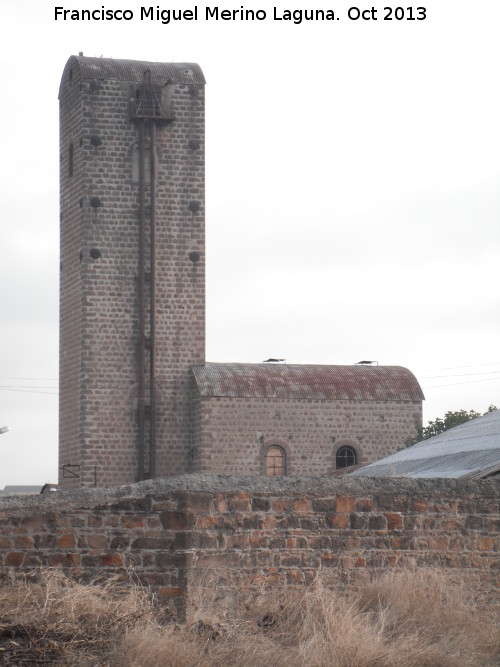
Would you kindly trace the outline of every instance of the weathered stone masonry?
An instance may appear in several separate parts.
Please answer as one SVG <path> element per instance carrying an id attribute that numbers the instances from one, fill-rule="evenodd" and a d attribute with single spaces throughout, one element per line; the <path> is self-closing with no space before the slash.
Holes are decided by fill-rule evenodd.
<path id="1" fill-rule="evenodd" d="M 123 573 L 124 581 L 129 579 L 124 566 L 132 566 L 136 577 L 153 587 L 162 603 L 175 603 L 182 615 L 192 587 L 204 573 L 227 599 L 248 595 L 263 585 L 302 585 L 311 581 L 319 570 L 326 569 L 343 579 L 361 578 L 403 566 L 428 566 L 449 568 L 490 598 L 499 600 L 500 576 L 500 483 L 496 481 L 469 482 L 460 480 L 382 480 L 335 478 L 258 478 L 215 475 L 194 475 L 145 482 L 131 486 L 52 494 L 49 498 L 7 499 L 0 503 L 0 564 L 3 569 L 27 570 L 42 565 L 61 566 L 79 577 Z"/>
<path id="2" fill-rule="evenodd" d="M 205 363 L 191 368 L 193 379 L 193 409 L 192 472 L 214 471 L 232 474 L 266 474 L 266 455 L 270 447 L 277 446 L 283 453 L 286 475 L 318 475 L 332 473 L 336 468 L 336 454 L 344 445 L 355 451 L 358 464 L 370 463 L 402 447 L 405 441 L 422 423 L 422 392 L 415 377 L 406 369 L 399 367 L 336 366 Z"/>
<path id="3" fill-rule="evenodd" d="M 60 87 L 60 211 L 61 215 L 59 481 L 64 490 L 110 486 L 192 472 L 208 472 L 302 475 L 330 472 L 341 464 L 368 463 L 395 451 L 421 426 L 423 394 L 414 376 L 403 367 L 254 364 L 217 364 L 205 363 L 205 297 L 204 78 L 198 64 L 162 63 L 71 56 L 65 66 Z M 265 463 L 280 458 L 281 466 Z"/>
<path id="4" fill-rule="evenodd" d="M 144 399 L 146 420 L 149 424 L 151 399 L 148 381 L 141 396 L 140 381 L 148 375 L 153 344 L 150 324 L 151 246 L 151 203 L 149 116 L 141 121 L 146 125 L 144 196 L 144 267 L 140 266 L 139 124 L 130 115 L 131 104 L 151 86 L 161 102 L 163 117 L 156 118 L 155 172 L 155 325 L 160 335 L 155 338 L 156 475 L 177 474 L 188 470 L 189 414 L 189 364 L 204 362 L 205 330 L 204 140 L 204 78 L 198 65 L 125 61 L 72 56 L 66 64 L 60 87 L 61 276 L 60 281 L 60 482 L 66 489 L 129 483 L 138 480 L 139 400 Z M 144 341 L 139 328 L 140 275 L 144 275 L 145 330 Z M 140 373 L 139 353 L 144 348 L 144 373 Z M 146 452 L 143 478 L 150 475 L 150 467 Z"/>

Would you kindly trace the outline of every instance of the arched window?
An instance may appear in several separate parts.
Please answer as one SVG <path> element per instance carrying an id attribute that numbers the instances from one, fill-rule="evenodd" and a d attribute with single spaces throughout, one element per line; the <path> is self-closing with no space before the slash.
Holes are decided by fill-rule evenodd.
<path id="1" fill-rule="evenodd" d="M 336 457 L 336 469 L 352 466 L 357 464 L 357 455 L 356 451 L 353 447 L 349 446 L 342 446 L 337 450 Z"/>
<path id="2" fill-rule="evenodd" d="M 280 447 L 276 445 L 272 445 L 267 451 L 266 458 L 266 476 L 284 476 L 286 473 L 286 455 L 284 450 Z"/>

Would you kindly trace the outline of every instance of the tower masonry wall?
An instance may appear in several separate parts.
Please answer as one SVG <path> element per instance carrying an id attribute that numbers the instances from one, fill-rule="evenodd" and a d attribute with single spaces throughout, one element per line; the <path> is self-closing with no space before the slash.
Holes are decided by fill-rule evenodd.
<path id="1" fill-rule="evenodd" d="M 78 469 L 81 462 L 81 368 L 83 273 L 80 266 L 80 255 L 83 245 L 83 193 L 86 189 L 83 166 L 83 153 L 79 143 L 83 136 L 84 119 L 82 112 L 80 87 L 84 85 L 76 68 L 65 81 L 64 92 L 60 99 L 60 230 L 60 309 L 59 332 L 60 346 L 59 369 L 60 382 L 59 401 L 59 427 L 60 463 L 76 466 L 67 471 L 66 488 L 77 488 L 77 477 L 71 477 L 71 472 Z"/>
<path id="2" fill-rule="evenodd" d="M 125 584 L 136 578 L 156 592 L 157 598 L 184 618 L 200 584 L 217 589 L 217 596 L 237 609 L 250 596 L 272 586 L 305 586 L 324 569 L 342 585 L 357 580 L 362 582 L 392 569 L 434 567 L 444 569 L 483 596 L 498 603 L 500 587 L 500 481 L 494 481 L 320 478 L 276 478 L 218 475 L 187 475 L 161 480 L 151 480 L 130 486 L 59 493 L 31 498 L 0 500 L 0 570 L 25 572 L 41 566 L 59 566 L 78 579 L 115 574 Z"/>
<path id="3" fill-rule="evenodd" d="M 139 336 L 139 170 L 138 125 L 129 119 L 129 102 L 136 97 L 140 82 L 83 77 L 79 59 L 71 58 L 64 72 L 60 91 L 61 218 L 60 445 L 60 480 L 64 488 L 117 485 L 137 481 L 138 462 Z M 204 167 L 204 86 L 167 82 L 161 85 L 173 118 L 156 124 L 156 193 L 156 331 L 156 476 L 187 472 L 190 435 L 189 410 L 189 365 L 204 362 L 205 326 Z M 145 183 L 145 277 L 146 320 L 149 324 L 150 247 L 149 222 L 150 176 L 149 163 L 150 151 L 148 138 L 145 147 L 146 176 Z M 150 330 L 146 325 L 145 402 L 150 403 L 149 378 Z M 149 137 L 149 123 L 145 121 L 145 135 Z M 146 445 L 145 472 L 149 468 Z"/>

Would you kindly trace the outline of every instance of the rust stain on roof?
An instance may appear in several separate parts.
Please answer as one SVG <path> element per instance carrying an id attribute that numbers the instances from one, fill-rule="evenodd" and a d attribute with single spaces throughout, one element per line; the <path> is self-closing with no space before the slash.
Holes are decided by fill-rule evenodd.
<path id="1" fill-rule="evenodd" d="M 416 377 L 406 368 L 395 366 L 362 366 L 263 364 L 223 363 L 209 363 L 191 367 L 200 395 L 206 397 L 226 397 L 287 398 L 329 400 L 420 401 L 425 398 Z"/>

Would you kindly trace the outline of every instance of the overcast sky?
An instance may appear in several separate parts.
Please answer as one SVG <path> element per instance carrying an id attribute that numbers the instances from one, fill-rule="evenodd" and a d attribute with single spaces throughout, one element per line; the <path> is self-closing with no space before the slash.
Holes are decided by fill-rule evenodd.
<path id="1" fill-rule="evenodd" d="M 348 20 L 349 2 L 249 2 L 244 8 L 267 10 L 266 21 L 205 21 L 205 4 L 198 4 L 198 21 L 170 23 L 140 19 L 140 2 L 79 3 L 80 8 L 131 9 L 133 21 L 54 21 L 54 2 L 3 0 L 0 8 L 2 92 L 0 319 L 0 423 L 13 429 L 0 437 L 0 485 L 57 482 L 59 204 L 58 199 L 58 86 L 67 57 L 80 51 L 89 56 L 200 63 L 207 80 L 206 125 L 207 160 L 207 360 L 256 362 L 282 356 L 289 363 L 351 364 L 363 359 L 404 366 L 416 373 L 426 396 L 424 422 L 460 408 L 484 412 L 492 402 L 500 407 L 499 292 L 500 219 L 500 53 L 498 0 L 423 0 L 426 20 L 383 21 L 389 1 L 356 6 L 377 9 L 376 20 Z M 334 9 L 338 20 L 302 22 L 273 20 L 273 6 L 281 17 L 286 9 Z M 180 0 L 154 8 L 193 9 L 196 3 Z M 226 1 L 219 9 L 240 8 L 241 3 Z"/>

